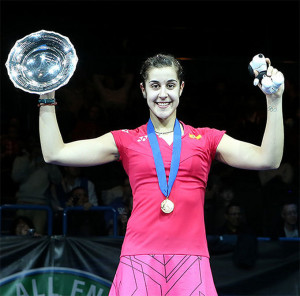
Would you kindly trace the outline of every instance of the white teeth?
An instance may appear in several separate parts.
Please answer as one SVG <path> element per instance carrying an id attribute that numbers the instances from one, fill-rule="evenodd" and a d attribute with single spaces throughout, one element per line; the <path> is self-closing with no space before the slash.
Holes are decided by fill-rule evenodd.
<path id="1" fill-rule="evenodd" d="M 165 106 L 169 104 L 168 102 L 166 103 L 162 103 L 160 102 L 156 104 L 160 105 Z"/>

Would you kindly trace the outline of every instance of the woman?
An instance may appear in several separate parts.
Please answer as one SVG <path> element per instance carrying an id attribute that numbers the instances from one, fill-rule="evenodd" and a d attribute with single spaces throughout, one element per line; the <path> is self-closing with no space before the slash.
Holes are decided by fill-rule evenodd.
<path id="1" fill-rule="evenodd" d="M 215 158 L 236 168 L 259 170 L 275 168 L 279 166 L 283 151 L 283 125 L 281 103 L 284 86 L 282 85 L 276 93 L 266 96 L 268 107 L 268 115 L 266 127 L 261 146 L 257 146 L 231 138 L 222 131 L 206 128 L 194 128 L 176 120 L 176 112 L 184 86 L 182 78 L 182 67 L 176 59 L 167 55 L 157 55 L 146 60 L 142 67 L 141 74 L 144 81 L 140 86 L 143 96 L 147 101 L 150 111 L 150 119 L 148 123 L 133 130 L 121 130 L 108 133 L 98 138 L 64 144 L 56 120 L 54 107 L 47 104 L 54 104 L 54 93 L 42 95 L 40 113 L 40 134 L 43 153 L 46 162 L 62 165 L 85 166 L 98 165 L 120 159 L 128 175 L 133 193 L 133 210 L 127 226 L 126 234 L 122 248 L 120 262 L 111 290 L 110 295 L 145 295 L 209 295 L 217 295 L 211 273 L 204 224 L 203 209 L 205 189 L 211 162 Z M 278 71 L 269 65 L 267 76 L 278 75 Z"/>

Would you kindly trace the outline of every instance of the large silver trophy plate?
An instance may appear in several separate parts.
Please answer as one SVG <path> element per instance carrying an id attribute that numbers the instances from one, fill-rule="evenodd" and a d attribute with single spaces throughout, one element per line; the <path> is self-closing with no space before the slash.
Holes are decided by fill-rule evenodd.
<path id="1" fill-rule="evenodd" d="M 56 90 L 64 85 L 68 83 L 74 72 L 78 61 L 77 55 L 74 47 L 68 38 L 55 32 L 42 30 L 26 36 L 15 43 L 14 47 L 10 51 L 6 65 L 10 79 L 13 82 L 14 86 L 30 93 L 43 94 Z"/>

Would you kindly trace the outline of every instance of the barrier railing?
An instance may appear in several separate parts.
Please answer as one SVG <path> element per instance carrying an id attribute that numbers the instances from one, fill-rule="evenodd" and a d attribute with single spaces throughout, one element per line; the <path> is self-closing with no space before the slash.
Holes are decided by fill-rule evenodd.
<path id="1" fill-rule="evenodd" d="M 20 209 L 35 210 L 43 210 L 47 211 L 48 215 L 48 219 L 47 220 L 48 224 L 47 230 L 47 234 L 51 237 L 53 230 L 53 213 L 52 209 L 48 206 L 37 205 L 17 204 L 5 204 L 0 206 L 0 237 L 2 232 L 2 210 L 16 210 Z M 106 206 L 94 206 L 89 209 L 89 211 L 111 211 L 113 214 L 113 236 L 116 237 L 118 236 L 118 226 L 117 219 L 118 215 L 116 210 L 112 207 Z M 63 235 L 67 235 L 68 219 L 67 215 L 69 211 L 84 211 L 84 207 L 78 206 L 76 207 L 68 207 L 63 210 Z M 279 237 L 278 240 L 283 241 L 300 241 L 300 237 L 293 238 L 283 237 Z M 257 241 L 270 241 L 273 239 L 269 237 L 257 237 Z M 216 236 L 208 236 L 208 241 L 210 237 L 218 237 Z"/>
<path id="2" fill-rule="evenodd" d="M 20 209 L 31 210 L 43 210 L 47 211 L 48 215 L 47 223 L 48 221 L 47 230 L 47 235 L 51 236 L 53 231 L 53 212 L 51 208 L 52 207 L 39 205 L 16 204 L 5 204 L 1 206 L 0 207 L 0 236 L 2 232 L 2 211 L 5 210 L 15 210 L 15 211 Z M 117 211 L 113 208 L 108 206 L 93 206 L 87 211 L 111 211 L 113 214 L 113 237 L 117 237 L 118 235 Z M 62 225 L 63 231 L 63 235 L 67 235 L 68 221 L 68 212 L 73 211 L 84 211 L 83 207 L 78 206 L 76 207 L 68 207 L 63 210 L 63 221 Z"/>
<path id="3" fill-rule="evenodd" d="M 52 210 L 49 206 L 41 205 L 37 205 L 17 204 L 5 204 L 1 206 L 0 207 L 0 234 L 1 236 L 2 224 L 2 210 L 18 210 L 22 209 L 29 210 L 43 210 L 47 211 L 48 216 L 47 217 L 47 223 L 48 221 L 47 229 L 47 233 L 50 237 L 52 234 L 53 227 L 52 229 L 53 223 L 53 214 Z"/>
<path id="4" fill-rule="evenodd" d="M 270 241 L 274 240 L 285 241 L 300 241 L 300 237 L 280 237 L 276 238 L 266 237 L 257 237 L 257 240 L 260 241 Z"/>
<path id="5" fill-rule="evenodd" d="M 118 236 L 118 229 L 117 216 L 117 212 L 113 207 L 105 206 L 94 206 L 88 209 L 90 210 L 87 211 L 112 211 L 113 215 L 113 235 L 114 237 Z M 77 206 L 73 207 L 68 207 L 63 210 L 63 235 L 67 235 L 68 220 L 67 217 L 68 212 L 73 211 L 84 211 L 84 208 L 81 206 Z"/>

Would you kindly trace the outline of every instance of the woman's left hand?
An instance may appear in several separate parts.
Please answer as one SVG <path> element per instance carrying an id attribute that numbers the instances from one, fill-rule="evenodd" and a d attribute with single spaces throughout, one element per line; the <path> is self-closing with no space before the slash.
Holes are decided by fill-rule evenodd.
<path id="1" fill-rule="evenodd" d="M 268 99 L 275 100 L 282 97 L 284 90 L 284 77 L 282 73 L 272 66 L 271 67 L 271 62 L 269 58 L 265 58 L 268 65 L 267 71 L 266 75 L 258 85 L 263 92 L 267 97 Z M 278 90 L 270 94 L 268 92 L 269 88 L 271 88 L 274 86 L 274 82 L 281 82 L 281 84 L 278 89 Z M 254 71 L 256 77 L 259 73 L 255 70 L 254 69 Z"/>

